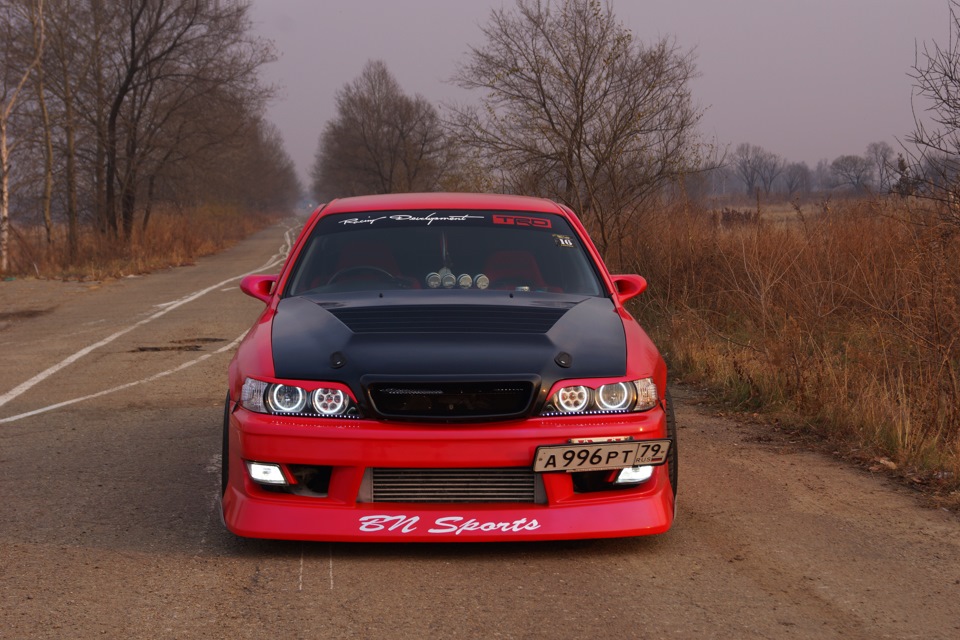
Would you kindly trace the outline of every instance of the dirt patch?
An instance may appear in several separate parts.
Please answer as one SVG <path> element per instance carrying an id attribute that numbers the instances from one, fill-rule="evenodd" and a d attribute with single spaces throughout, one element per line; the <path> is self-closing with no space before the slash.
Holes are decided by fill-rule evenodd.
<path id="1" fill-rule="evenodd" d="M 28 309 L 16 311 L 0 311 L 0 323 L 14 320 L 34 318 L 51 312 L 55 308 L 51 307 L 52 308 L 40 309 Z"/>

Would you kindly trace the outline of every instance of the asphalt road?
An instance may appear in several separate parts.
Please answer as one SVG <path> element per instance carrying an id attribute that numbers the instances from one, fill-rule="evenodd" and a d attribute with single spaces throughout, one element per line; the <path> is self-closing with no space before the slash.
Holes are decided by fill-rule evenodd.
<path id="1" fill-rule="evenodd" d="M 260 303 L 238 291 L 239 276 L 256 270 L 275 271 L 289 228 L 280 225 L 198 265 L 97 285 L 16 280 L 0 286 L 0 638 L 665 638 L 960 638 L 960 523 L 954 515 L 921 506 L 911 492 L 819 454 L 767 437 L 768 427 L 719 417 L 688 388 L 674 388 L 681 450 L 679 516 L 671 532 L 654 538 L 525 544 L 400 545 L 275 542 L 238 539 L 224 530 L 218 516 L 219 450 L 226 367 L 234 345 L 259 312 Z"/>

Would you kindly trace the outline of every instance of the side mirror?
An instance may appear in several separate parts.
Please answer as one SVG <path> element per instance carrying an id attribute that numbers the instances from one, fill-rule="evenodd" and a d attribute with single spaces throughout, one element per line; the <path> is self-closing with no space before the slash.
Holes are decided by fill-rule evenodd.
<path id="1" fill-rule="evenodd" d="M 616 289 L 617 296 L 621 304 L 622 304 L 644 292 L 647 287 L 647 281 L 642 276 L 630 274 L 625 275 L 613 275 L 611 276 Z"/>
<path id="2" fill-rule="evenodd" d="M 279 275 L 250 275 L 243 278 L 239 286 L 243 292 L 264 302 L 269 303 L 272 297 L 272 291 L 279 278 Z"/>

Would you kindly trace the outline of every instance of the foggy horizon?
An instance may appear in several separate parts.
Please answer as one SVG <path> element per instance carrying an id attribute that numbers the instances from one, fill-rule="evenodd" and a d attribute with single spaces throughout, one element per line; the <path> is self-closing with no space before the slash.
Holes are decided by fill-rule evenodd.
<path id="1" fill-rule="evenodd" d="M 862 155 L 870 142 L 886 141 L 896 149 L 913 128 L 911 72 L 917 48 L 935 41 L 944 45 L 949 37 L 947 0 L 842 0 L 808 0 L 802 3 L 783 0 L 730 0 L 721 4 L 707 0 L 651 0 L 643 2 L 612 1 L 616 17 L 645 44 L 663 36 L 673 37 L 682 50 L 695 50 L 698 77 L 691 84 L 694 101 L 705 109 L 698 131 L 706 141 L 731 148 L 742 142 L 758 145 L 790 161 L 804 161 L 813 169 L 818 161 L 847 154 Z M 382 59 L 407 94 L 420 94 L 442 110 L 443 102 L 475 102 L 480 94 L 463 91 L 448 81 L 471 47 L 483 44 L 482 26 L 501 3 L 410 0 L 401 3 L 377 0 L 351 4 L 293 0 L 253 0 L 254 32 L 274 42 L 279 60 L 265 68 L 263 78 L 281 90 L 267 110 L 267 118 L 278 126 L 306 188 L 323 125 L 336 115 L 334 95 L 358 76 L 367 60 Z M 505 0 L 501 5 L 509 10 L 515 2 Z"/>

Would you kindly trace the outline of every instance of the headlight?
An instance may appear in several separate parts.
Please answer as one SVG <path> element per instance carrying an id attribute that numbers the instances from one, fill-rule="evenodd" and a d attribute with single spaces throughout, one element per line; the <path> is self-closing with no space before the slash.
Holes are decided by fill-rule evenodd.
<path id="1" fill-rule="evenodd" d="M 358 409 L 349 394 L 340 389 L 329 387 L 321 387 L 312 391 L 296 385 L 277 383 L 270 383 L 250 378 L 244 381 L 240 404 L 249 411 L 277 415 L 295 415 L 329 417 L 360 417 Z"/>
<path id="2" fill-rule="evenodd" d="M 633 404 L 635 396 L 634 389 L 627 383 L 621 382 L 619 383 L 603 385 L 597 390 L 596 399 L 596 403 L 601 410 L 610 411 L 619 411 L 629 409 Z"/>
<path id="3" fill-rule="evenodd" d="M 561 388 L 555 395 L 556 401 L 558 406 L 563 412 L 570 413 L 574 413 L 584 411 L 590 402 L 591 398 L 591 390 L 584 386 L 574 386 Z"/>
<path id="4" fill-rule="evenodd" d="M 317 413 L 326 416 L 338 415 L 342 413 L 348 404 L 349 398 L 344 392 L 338 389 L 326 388 L 322 388 L 314 391 L 312 395 L 313 399 L 313 406 Z"/>
<path id="5" fill-rule="evenodd" d="M 619 382 L 601 385 L 595 389 L 584 385 L 573 385 L 560 388 L 550 397 L 541 415 L 557 415 L 595 413 L 618 413 L 646 411 L 656 406 L 659 401 L 656 385 L 651 378 Z"/>
<path id="6" fill-rule="evenodd" d="M 307 394 L 303 389 L 289 385 L 279 385 L 271 385 L 267 395 L 269 408 L 274 412 L 279 413 L 297 413 L 303 410 L 306 405 Z"/>

